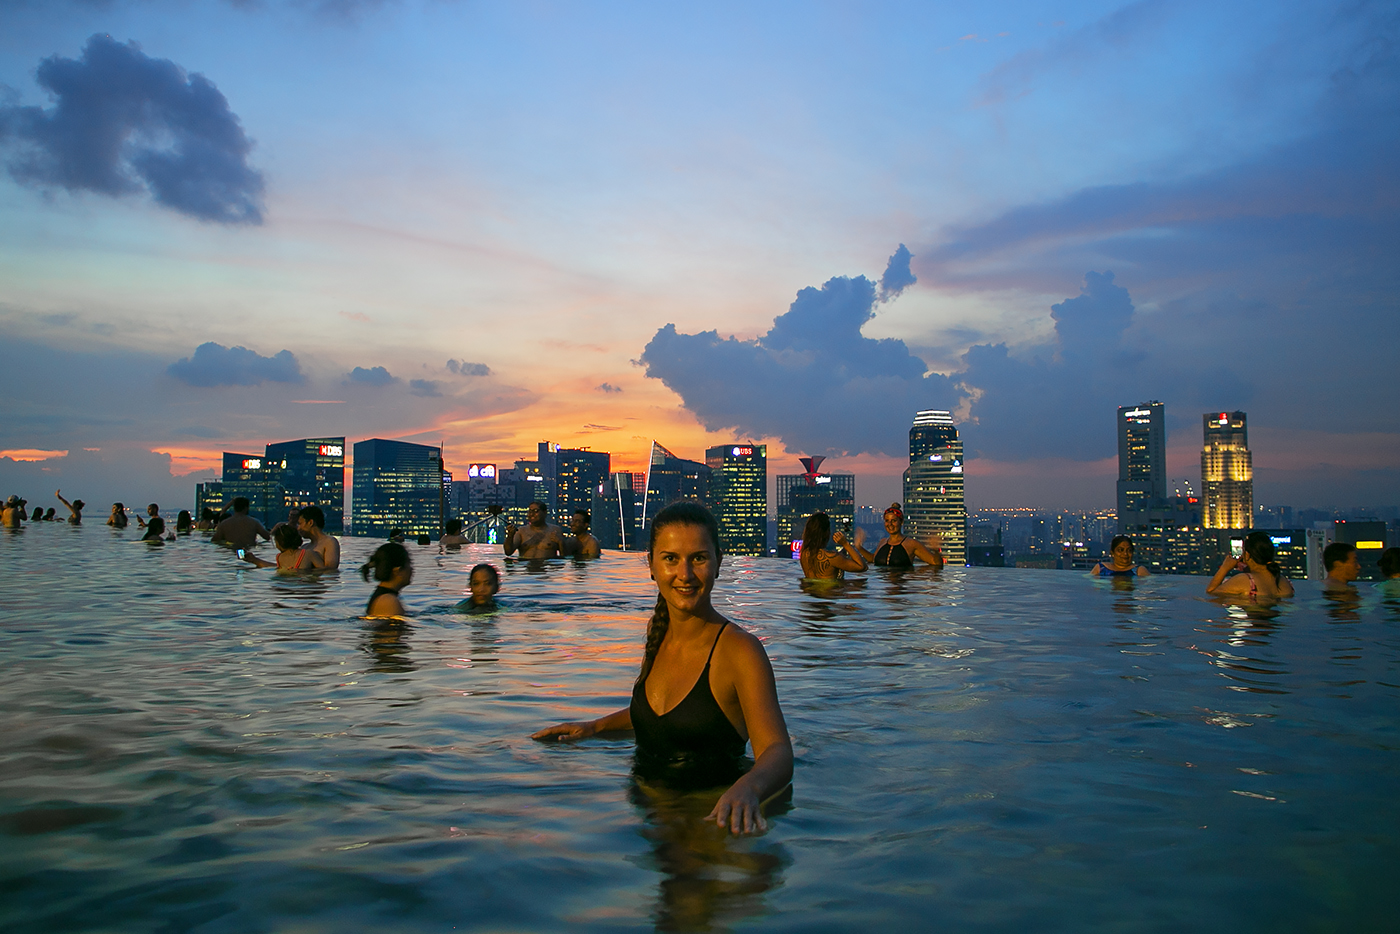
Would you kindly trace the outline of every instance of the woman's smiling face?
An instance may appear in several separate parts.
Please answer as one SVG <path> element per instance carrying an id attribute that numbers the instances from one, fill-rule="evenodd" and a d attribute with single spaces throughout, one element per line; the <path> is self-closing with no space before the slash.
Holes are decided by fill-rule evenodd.
<path id="1" fill-rule="evenodd" d="M 709 608 L 711 594 L 718 572 L 720 561 L 709 533 L 704 526 L 679 523 L 672 523 L 658 530 L 649 560 L 650 570 L 662 597 L 670 607 L 693 615 Z"/>

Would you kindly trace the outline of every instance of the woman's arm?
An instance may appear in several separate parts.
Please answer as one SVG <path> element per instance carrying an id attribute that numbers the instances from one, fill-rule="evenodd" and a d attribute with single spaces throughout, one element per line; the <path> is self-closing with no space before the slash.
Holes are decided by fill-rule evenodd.
<path id="1" fill-rule="evenodd" d="M 1206 590 L 1207 594 L 1226 593 L 1233 593 L 1238 591 L 1239 587 L 1230 587 L 1231 583 L 1235 578 L 1226 581 L 1226 575 L 1239 564 L 1239 559 L 1232 555 L 1227 555 L 1207 585 Z"/>
<path id="2" fill-rule="evenodd" d="M 912 554 L 934 567 L 943 567 L 945 563 L 941 548 L 941 538 L 935 537 L 938 550 L 935 554 L 921 542 L 913 538 L 906 538 L 905 541 L 912 543 Z"/>
<path id="3" fill-rule="evenodd" d="M 1150 576 L 1151 572 L 1143 565 L 1137 565 L 1135 573 L 1140 577 Z"/>
<path id="4" fill-rule="evenodd" d="M 602 732 L 632 729 L 630 706 L 591 721 L 562 723 L 537 731 L 531 735 L 531 739 L 540 740 L 572 741 L 585 738 Z"/>
<path id="5" fill-rule="evenodd" d="M 250 553 L 245 551 L 241 558 L 259 568 L 276 568 L 280 566 L 275 562 L 270 562 L 260 558 Z"/>
<path id="6" fill-rule="evenodd" d="M 1285 597 L 1293 597 L 1296 593 L 1290 580 L 1285 577 L 1280 577 L 1277 583 L 1280 596 Z"/>
<path id="7" fill-rule="evenodd" d="M 61 490 L 56 490 L 55 495 L 60 501 L 62 503 L 69 509 L 72 516 L 78 516 L 78 512 L 73 507 L 71 503 L 61 495 Z"/>
<path id="8" fill-rule="evenodd" d="M 866 550 L 863 546 L 865 538 L 865 533 L 864 528 L 856 528 L 854 544 L 855 549 L 866 562 L 873 563 L 875 559 L 875 554 Z"/>
<path id="9" fill-rule="evenodd" d="M 791 783 L 793 771 L 793 751 L 779 703 L 771 665 L 761 643 L 750 634 L 740 633 L 745 638 L 732 641 L 731 657 L 734 663 L 734 686 L 754 751 L 755 765 L 722 795 L 706 819 L 713 819 L 720 828 L 728 828 L 733 834 L 745 834 L 767 830 L 767 825 L 761 811 L 761 803 Z"/>
<path id="10" fill-rule="evenodd" d="M 847 540 L 842 532 L 838 531 L 833 534 L 833 542 L 845 550 L 845 555 L 839 552 L 830 554 L 828 560 L 832 566 L 847 571 L 863 571 L 867 569 L 867 562 L 857 547 Z"/>

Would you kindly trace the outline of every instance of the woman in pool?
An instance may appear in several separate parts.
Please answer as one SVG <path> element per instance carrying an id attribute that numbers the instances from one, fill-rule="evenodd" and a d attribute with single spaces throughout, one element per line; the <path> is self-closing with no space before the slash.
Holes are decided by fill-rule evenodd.
<path id="1" fill-rule="evenodd" d="M 273 534 L 273 540 L 278 549 L 277 559 L 273 563 L 246 552 L 242 555 L 245 560 L 261 568 L 276 568 L 279 573 L 299 573 L 324 568 L 324 561 L 321 555 L 313 549 L 302 549 L 303 540 L 299 531 L 292 525 L 284 523 L 277 526 Z"/>
<path id="2" fill-rule="evenodd" d="M 481 563 L 473 567 L 469 576 L 469 597 L 461 602 L 457 608 L 469 612 L 485 611 L 496 608 L 495 595 L 500 591 L 500 581 L 497 569 L 489 563 Z"/>
<path id="3" fill-rule="evenodd" d="M 71 502 L 61 496 L 61 490 L 56 490 L 55 496 L 70 510 L 70 516 L 67 521 L 71 524 L 80 524 L 82 519 L 81 512 L 86 505 L 81 499 L 77 499 Z"/>
<path id="4" fill-rule="evenodd" d="M 767 829 L 760 805 L 792 782 L 793 749 L 778 700 L 772 668 L 760 641 L 715 611 L 711 595 L 721 562 L 718 528 L 711 512 L 695 503 L 677 503 L 663 509 L 652 522 L 647 564 L 658 589 L 657 602 L 649 624 L 644 655 L 629 706 L 592 721 L 558 724 L 534 733 L 532 739 L 575 740 L 608 731 L 635 729 L 638 771 L 676 775 L 692 769 L 717 780 L 708 784 L 732 782 L 706 818 L 738 835 Z M 741 768 L 746 739 L 753 744 L 755 763 L 746 773 Z"/>
<path id="5" fill-rule="evenodd" d="M 1108 578 L 1142 576 L 1147 576 L 1151 573 L 1144 567 L 1134 562 L 1134 544 L 1128 536 L 1119 535 L 1112 540 L 1110 546 L 1110 561 L 1096 563 L 1090 571 L 1090 575 Z"/>
<path id="6" fill-rule="evenodd" d="M 400 591 L 411 582 L 413 573 L 408 550 L 399 542 L 388 542 L 378 547 L 367 563 L 360 568 L 363 579 L 368 582 L 372 572 L 378 584 L 368 600 L 365 616 L 382 618 L 405 617 L 406 613 L 400 599 Z"/>
<path id="7" fill-rule="evenodd" d="M 190 535 L 193 529 L 193 522 L 191 513 L 187 510 L 182 510 L 177 514 L 175 531 L 179 535 Z"/>
<path id="8" fill-rule="evenodd" d="M 107 525 L 116 528 L 126 528 L 129 522 L 123 503 L 119 502 L 113 504 L 111 513 L 107 521 Z"/>
<path id="9" fill-rule="evenodd" d="M 1234 595 L 1268 599 L 1294 596 L 1294 587 L 1283 575 L 1275 559 L 1275 548 L 1266 532 L 1256 531 L 1248 534 L 1244 540 L 1241 558 L 1228 554 L 1206 587 L 1207 593 L 1213 595 Z M 1226 579 L 1231 570 L 1239 572 Z"/>
<path id="10" fill-rule="evenodd" d="M 887 536 L 880 541 L 874 554 L 857 544 L 857 550 L 864 559 L 878 566 L 886 566 L 894 568 L 909 568 L 914 566 L 914 559 L 917 558 L 936 568 L 942 568 L 944 564 L 940 538 L 935 535 L 932 550 L 916 539 L 907 537 L 902 534 L 903 510 L 897 502 L 885 510 L 883 518 Z"/>
<path id="11" fill-rule="evenodd" d="M 843 578 L 845 571 L 865 571 L 868 564 L 858 549 L 838 530 L 832 536 L 829 516 L 823 512 L 817 512 L 808 518 L 804 530 L 800 561 L 805 579 L 814 580 L 838 580 Z M 824 548 L 829 537 L 842 551 L 829 551 Z"/>

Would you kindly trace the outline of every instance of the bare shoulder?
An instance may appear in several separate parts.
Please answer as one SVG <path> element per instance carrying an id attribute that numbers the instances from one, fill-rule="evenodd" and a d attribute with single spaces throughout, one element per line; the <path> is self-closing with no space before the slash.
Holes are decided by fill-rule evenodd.
<path id="1" fill-rule="evenodd" d="M 754 664 L 768 665 L 768 658 L 762 642 L 754 635 L 733 622 L 729 622 L 721 636 L 716 654 L 722 654 L 726 662 L 745 667 Z"/>

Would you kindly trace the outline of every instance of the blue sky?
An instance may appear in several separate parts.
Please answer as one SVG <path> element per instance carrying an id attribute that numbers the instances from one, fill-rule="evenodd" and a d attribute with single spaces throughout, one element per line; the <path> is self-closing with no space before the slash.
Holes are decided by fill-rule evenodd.
<path id="1" fill-rule="evenodd" d="M 968 491 L 974 505 L 1111 506 L 1115 406 L 1156 398 L 1167 403 L 1171 477 L 1199 479 L 1200 413 L 1223 408 L 1249 412 L 1260 502 L 1340 506 L 1395 503 L 1400 423 L 1386 402 L 1400 284 L 1397 280 L 1397 6 L 1382 3 L 606 4 L 94 2 L 0 2 L 0 329 L 8 349 L 0 481 L 22 492 L 56 480 L 93 489 L 89 500 L 185 497 L 222 450 L 258 450 L 265 442 L 325 433 L 445 443 L 450 464 L 526 457 L 539 439 L 612 451 L 618 468 L 641 468 L 652 437 L 682 455 L 734 438 L 768 441 L 775 474 L 810 452 L 859 475 L 861 502 L 895 499 L 911 405 L 954 408 L 970 452 Z M 902 243 L 915 283 L 886 293 L 876 287 Z"/>

